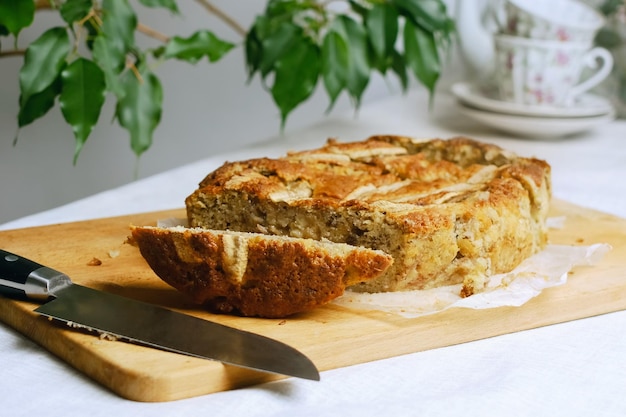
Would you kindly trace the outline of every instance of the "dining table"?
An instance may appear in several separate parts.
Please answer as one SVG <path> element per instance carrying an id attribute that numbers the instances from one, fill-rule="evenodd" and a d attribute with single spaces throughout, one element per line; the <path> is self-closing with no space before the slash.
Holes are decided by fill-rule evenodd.
<path id="1" fill-rule="evenodd" d="M 609 312 L 445 346 L 322 370 L 320 381 L 286 378 L 234 389 L 170 401 L 146 402 L 127 399 L 104 387 L 7 324 L 0 322 L 0 415 L 8 416 L 184 416 L 413 416 L 626 416 L 626 310 Z M 329 138 L 349 142 L 380 134 L 396 134 L 421 139 L 463 136 L 494 144 L 521 155 L 543 159 L 551 165 L 552 198 L 626 220 L 626 120 L 618 119 L 566 137 L 522 137 L 496 130 L 464 115 L 455 96 L 442 89 L 430 102 L 427 92 L 415 87 L 404 94 L 393 94 L 364 103 L 358 110 L 332 112 L 308 126 L 287 130 L 243 148 L 219 154 L 201 156 L 185 165 L 0 225 L 0 232 L 185 207 L 184 200 L 207 174 L 227 162 L 259 157 L 278 157 L 290 151 L 321 147 Z M 361 347 L 354 342 L 355 356 Z M 626 268 L 620 272 L 626 281 Z M 615 237 L 626 240 L 626 234 Z"/>

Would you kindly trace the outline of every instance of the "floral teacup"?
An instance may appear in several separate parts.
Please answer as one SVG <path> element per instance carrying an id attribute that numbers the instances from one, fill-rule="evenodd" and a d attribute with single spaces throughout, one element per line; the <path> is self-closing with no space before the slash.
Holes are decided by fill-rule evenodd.
<path id="1" fill-rule="evenodd" d="M 612 55 L 607 49 L 597 47 L 592 49 L 592 42 L 570 42 L 548 41 L 501 35 L 495 35 L 496 51 L 496 82 L 502 100 L 529 105 L 570 106 L 574 104 L 577 97 L 597 85 L 610 74 L 613 63 Z M 595 72 L 587 77 L 581 83 L 581 77 L 586 67 L 595 68 Z"/>
<path id="2" fill-rule="evenodd" d="M 501 33 L 516 36 L 546 40 L 591 42 L 597 32 L 605 23 L 604 17 L 593 8 L 583 2 L 576 0 L 504 0 L 504 15 L 501 29 Z"/>

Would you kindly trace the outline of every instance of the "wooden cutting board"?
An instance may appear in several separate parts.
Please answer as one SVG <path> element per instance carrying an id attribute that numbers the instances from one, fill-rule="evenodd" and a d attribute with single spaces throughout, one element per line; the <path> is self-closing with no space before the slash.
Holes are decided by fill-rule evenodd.
<path id="1" fill-rule="evenodd" d="M 126 243 L 129 224 L 146 225 L 167 217 L 185 217 L 182 209 L 0 232 L 0 247 L 22 255 L 66 273 L 77 283 L 170 308 L 280 340 L 300 350 L 312 359 L 321 371 L 480 339 L 596 315 L 626 309 L 626 220 L 556 200 L 551 211 L 554 216 L 566 215 L 565 228 L 551 231 L 551 243 L 581 245 L 604 242 L 614 247 L 597 266 L 574 268 L 566 285 L 548 289 L 521 307 L 506 307 L 487 310 L 452 309 L 431 316 L 409 319 L 380 312 L 365 312 L 329 305 L 308 313 L 282 320 L 259 319 L 212 315 L 191 304 L 179 293 L 159 280 L 141 258 L 137 248 Z M 74 330 L 33 313 L 36 304 L 0 298 L 0 319 L 24 334 L 87 375 L 123 397 L 138 401 L 168 401 L 207 394 L 281 378 L 277 376 L 117 341 L 102 340 L 93 334 Z"/>

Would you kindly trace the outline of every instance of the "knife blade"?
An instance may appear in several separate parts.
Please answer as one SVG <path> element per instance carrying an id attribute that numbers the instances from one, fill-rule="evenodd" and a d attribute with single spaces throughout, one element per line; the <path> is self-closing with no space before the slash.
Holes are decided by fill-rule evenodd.
<path id="1" fill-rule="evenodd" d="M 71 326 L 83 328 L 147 346 L 196 357 L 215 360 L 228 364 L 267 372 L 318 381 L 320 377 L 317 369 L 311 360 L 293 347 L 267 337 L 187 315 L 147 303 L 100 291 L 76 284 L 65 274 L 18 255 L 0 249 L 0 293 L 15 298 L 24 298 L 45 303 L 34 310 L 39 314 L 66 322 Z"/>

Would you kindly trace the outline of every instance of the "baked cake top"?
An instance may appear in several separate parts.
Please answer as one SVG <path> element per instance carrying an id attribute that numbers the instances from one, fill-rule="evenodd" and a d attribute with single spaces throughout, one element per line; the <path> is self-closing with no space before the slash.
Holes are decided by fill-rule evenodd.
<path id="1" fill-rule="evenodd" d="M 469 198 L 480 199 L 482 190 L 489 184 L 492 202 L 497 195 L 513 196 L 520 192 L 519 183 L 530 195 L 531 201 L 540 204 L 533 196 L 538 190 L 549 185 L 550 166 L 543 160 L 520 157 L 495 145 L 483 143 L 463 137 L 422 141 L 400 136 L 373 136 L 365 141 L 342 143 L 330 138 L 326 145 L 318 149 L 290 153 L 278 159 L 261 158 L 225 164 L 204 178 L 196 193 L 218 194 L 230 190 L 277 202 L 283 201 L 292 205 L 305 201 L 309 204 L 317 200 L 326 205 L 362 205 L 368 209 L 382 210 L 391 215 L 413 212 L 419 207 L 443 204 L 461 202 Z M 516 181 L 495 181 L 496 178 L 515 178 Z"/>

